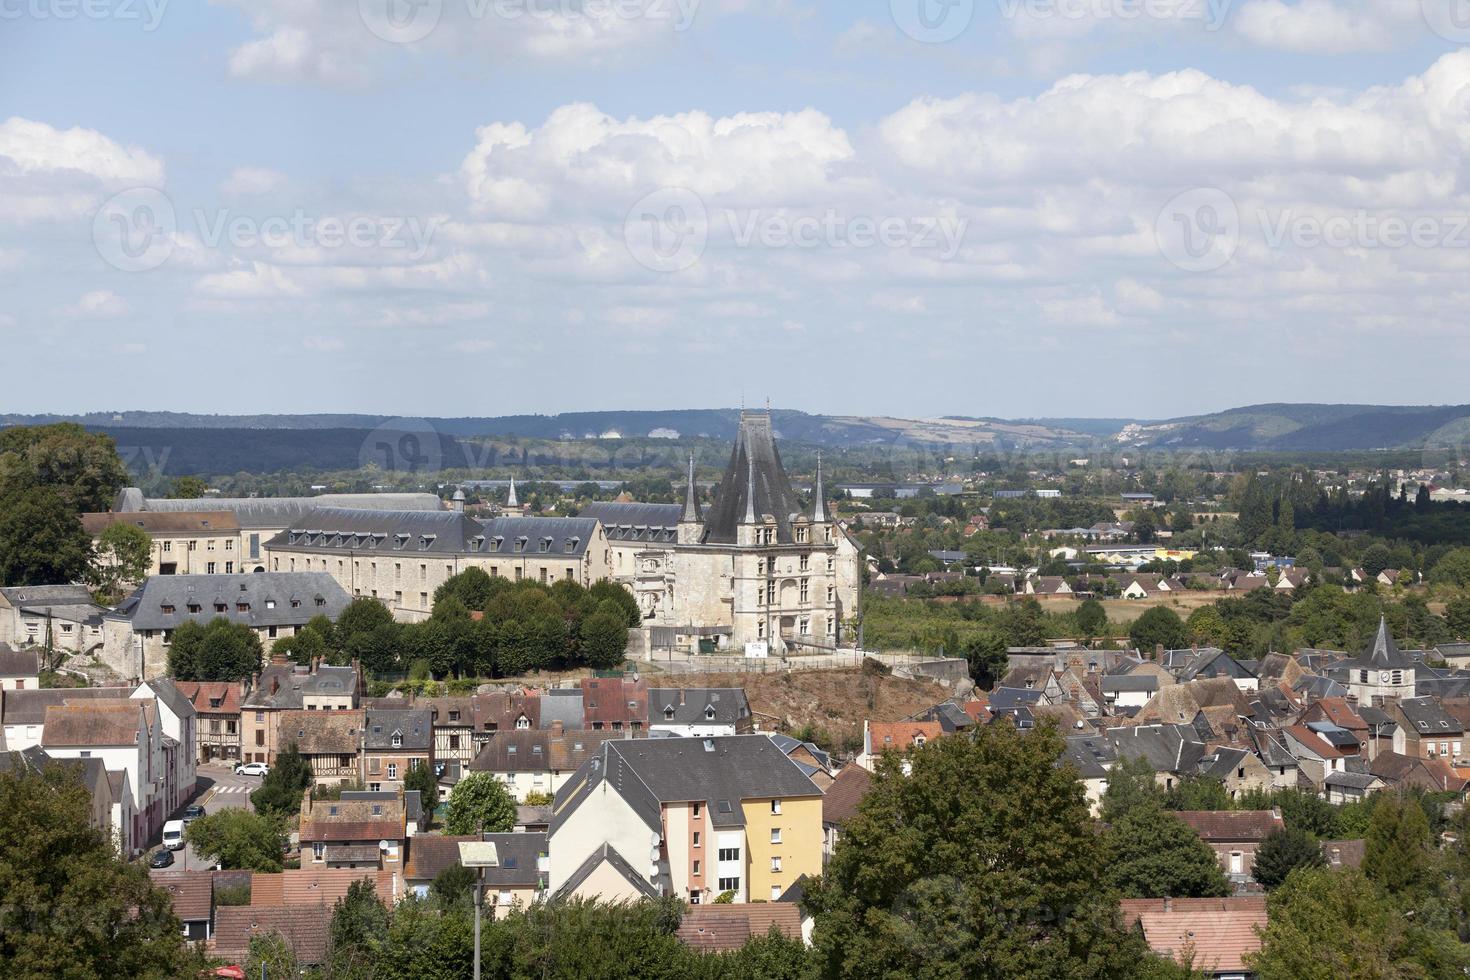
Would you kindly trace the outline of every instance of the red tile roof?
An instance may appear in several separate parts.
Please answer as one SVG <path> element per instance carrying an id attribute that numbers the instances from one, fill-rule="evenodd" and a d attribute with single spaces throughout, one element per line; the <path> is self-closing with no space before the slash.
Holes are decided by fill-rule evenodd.
<path id="1" fill-rule="evenodd" d="M 735 905 L 707 905 L 689 906 L 675 935 L 691 948 L 706 951 L 729 951 L 741 948 L 749 938 L 765 936 L 773 926 L 789 939 L 801 939 L 800 907 L 788 901 Z"/>
<path id="2" fill-rule="evenodd" d="M 1174 814 L 1191 827 L 1206 841 L 1259 841 L 1284 828 L 1284 821 L 1278 811 L 1262 810 L 1258 811 L 1179 811 Z"/>
<path id="3" fill-rule="evenodd" d="M 1193 970 L 1212 974 L 1245 972 L 1245 957 L 1261 949 L 1261 939 L 1256 929 L 1266 927 L 1267 914 L 1264 908 L 1235 908 L 1222 911 L 1151 911 L 1140 914 L 1139 921 L 1149 946 L 1158 954 L 1173 957 L 1181 963 L 1189 962 Z"/>
<path id="4" fill-rule="evenodd" d="M 871 776 L 867 770 L 857 764 L 849 764 L 840 771 L 825 793 L 822 806 L 822 822 L 842 825 L 854 816 L 861 800 L 865 796 L 871 781 Z"/>
<path id="5" fill-rule="evenodd" d="M 299 962 L 306 965 L 316 964 L 325 960 L 331 913 L 330 907 L 324 904 L 270 907 L 244 906 L 222 906 L 216 910 L 216 929 L 211 944 L 215 957 L 242 962 L 248 954 L 250 939 L 255 935 L 280 934 L 292 948 Z"/>
<path id="6" fill-rule="evenodd" d="M 241 703 L 241 684 L 237 682 L 216 682 L 176 681 L 175 686 L 194 706 L 199 714 L 239 714 Z M 212 706 L 212 702 L 217 699 L 221 702 L 217 706 Z"/>
<path id="7" fill-rule="evenodd" d="M 251 906 L 256 907 L 272 907 L 306 905 L 324 903 L 330 907 L 346 895 L 349 888 L 357 880 L 365 878 L 373 880 L 379 899 L 391 906 L 394 900 L 394 891 L 391 871 L 374 869 L 338 869 L 319 866 L 310 866 L 274 874 L 258 873 L 252 876 Z"/>
<path id="8" fill-rule="evenodd" d="M 70 747 L 136 745 L 140 730 L 147 725 L 149 702 L 118 699 L 101 699 L 74 704 L 52 705 L 46 709 L 42 746 Z"/>
<path id="9" fill-rule="evenodd" d="M 152 872 L 151 876 L 153 883 L 167 892 L 172 903 L 174 912 L 182 922 L 210 920 L 213 904 L 213 871 L 194 871 Z"/>
<path id="10" fill-rule="evenodd" d="M 871 752 L 877 753 L 889 750 L 905 750 L 911 748 L 918 739 L 930 740 L 943 736 L 943 729 L 940 722 L 924 722 L 903 721 L 890 723 L 878 722 L 868 722 L 869 745 Z"/>

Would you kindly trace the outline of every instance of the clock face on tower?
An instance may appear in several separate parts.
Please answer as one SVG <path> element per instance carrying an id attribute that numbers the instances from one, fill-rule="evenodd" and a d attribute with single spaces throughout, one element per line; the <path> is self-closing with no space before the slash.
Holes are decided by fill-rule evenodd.
<path id="1" fill-rule="evenodd" d="M 1390 682 L 1390 675 L 1388 671 L 1384 671 L 1380 673 L 1380 683 L 1386 684 Z"/>

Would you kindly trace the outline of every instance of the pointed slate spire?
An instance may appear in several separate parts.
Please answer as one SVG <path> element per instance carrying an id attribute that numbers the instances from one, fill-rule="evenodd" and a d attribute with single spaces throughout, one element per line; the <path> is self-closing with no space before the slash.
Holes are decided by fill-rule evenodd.
<path id="1" fill-rule="evenodd" d="M 1379 628 L 1365 659 L 1375 666 L 1382 668 L 1403 668 L 1410 665 L 1410 660 L 1398 648 L 1386 623 L 1386 616 L 1381 616 Z"/>
<path id="2" fill-rule="evenodd" d="M 686 497 L 680 522 L 691 523 L 698 523 L 701 518 L 697 501 L 695 482 L 695 468 L 694 457 L 692 453 L 688 456 L 688 472 L 686 488 Z"/>
<path id="3" fill-rule="evenodd" d="M 747 447 L 746 459 L 747 463 L 747 486 L 746 507 L 744 523 L 751 524 L 756 523 L 755 500 L 755 470 L 753 458 Z"/>
<path id="4" fill-rule="evenodd" d="M 507 507 L 519 507 L 516 491 L 514 477 L 511 476 L 509 490 L 507 501 Z"/>
<path id="5" fill-rule="evenodd" d="M 821 463 L 821 454 L 819 450 L 817 456 L 815 485 L 814 490 L 814 501 L 812 518 L 813 522 L 825 522 L 827 518 L 825 508 Z"/>

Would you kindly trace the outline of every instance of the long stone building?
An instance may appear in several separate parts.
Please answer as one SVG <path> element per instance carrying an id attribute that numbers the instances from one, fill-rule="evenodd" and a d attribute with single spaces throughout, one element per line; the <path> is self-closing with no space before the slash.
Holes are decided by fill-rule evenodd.
<path id="1" fill-rule="evenodd" d="M 835 645 L 843 639 L 843 626 L 857 615 L 861 573 L 858 546 L 831 517 L 825 505 L 819 461 L 812 504 L 803 509 L 782 465 L 768 412 L 743 412 L 734 449 L 707 513 L 699 507 L 691 458 L 683 504 L 601 503 L 586 506 L 579 516 L 597 520 L 607 531 L 613 576 L 635 593 L 648 625 L 665 645 L 692 645 L 696 639 L 713 639 L 718 647 L 779 654 Z"/>
<path id="2" fill-rule="evenodd" d="M 418 512 L 324 508 L 309 512 L 266 543 L 264 549 L 271 572 L 328 572 L 349 595 L 375 598 L 385 603 L 401 621 L 416 621 L 428 618 L 436 589 L 454 575 L 475 566 L 492 576 L 550 584 L 563 578 L 586 586 L 610 577 L 608 540 L 597 520 L 582 518 L 505 517 L 481 521 L 458 511 Z"/>

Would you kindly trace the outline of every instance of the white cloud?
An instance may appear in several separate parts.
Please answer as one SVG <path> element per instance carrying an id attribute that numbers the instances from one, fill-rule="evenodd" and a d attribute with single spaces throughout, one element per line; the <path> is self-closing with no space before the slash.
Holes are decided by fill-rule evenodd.
<path id="1" fill-rule="evenodd" d="M 1253 44 L 1272 49 L 1315 54 L 1341 54 L 1391 50 L 1413 35 L 1422 36 L 1428 31 L 1419 0 L 1301 0 L 1291 3 L 1280 0 L 1247 0 L 1231 16 L 1231 25 L 1236 34 Z"/>
<path id="2" fill-rule="evenodd" d="M 0 124 L 0 211 L 9 221 L 62 220 L 78 217 L 95 208 L 107 194 L 131 186 L 161 186 L 164 179 L 163 162 L 139 147 L 125 146 L 94 130 L 79 128 L 61 130 L 39 121 L 13 116 Z"/>
<path id="3" fill-rule="evenodd" d="M 103 289 L 85 292 L 73 303 L 59 311 L 62 315 L 79 318 L 106 318 L 124 315 L 129 312 L 129 306 L 125 299 L 112 291 Z"/>
<path id="4" fill-rule="evenodd" d="M 280 188 L 285 183 L 286 177 L 279 172 L 265 168 L 249 167 L 238 167 L 231 171 L 221 185 L 221 193 L 228 197 L 265 195 Z"/>

